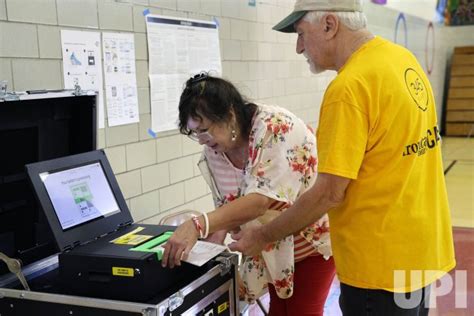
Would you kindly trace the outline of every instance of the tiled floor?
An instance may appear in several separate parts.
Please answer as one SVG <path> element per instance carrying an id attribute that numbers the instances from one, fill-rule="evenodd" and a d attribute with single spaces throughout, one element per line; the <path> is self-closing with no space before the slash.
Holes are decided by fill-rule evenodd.
<path id="1" fill-rule="evenodd" d="M 453 290 L 445 295 L 436 297 L 436 308 L 431 308 L 429 316 L 466 316 L 474 315 L 474 138 L 449 138 L 445 137 L 442 144 L 443 156 L 445 170 L 450 167 L 446 174 L 446 181 L 450 206 L 452 214 L 453 231 L 457 264 L 456 268 L 446 278 L 453 279 Z M 339 289 L 339 283 L 337 279 L 333 283 L 326 303 L 324 315 L 329 316 L 340 316 L 341 312 L 338 305 Z M 263 314 L 257 305 L 250 307 L 250 316 L 259 316 Z M 261 300 L 268 310 L 268 296 L 263 296 Z M 462 278 L 464 272 L 467 278 Z M 447 282 L 446 279 L 440 282 Z M 436 286 L 442 284 L 438 282 Z"/>

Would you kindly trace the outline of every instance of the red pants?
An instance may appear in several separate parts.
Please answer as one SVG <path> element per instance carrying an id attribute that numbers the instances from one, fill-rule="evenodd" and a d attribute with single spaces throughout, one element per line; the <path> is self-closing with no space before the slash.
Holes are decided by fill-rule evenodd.
<path id="1" fill-rule="evenodd" d="M 274 316 L 289 316 L 312 315 L 322 316 L 325 302 L 335 275 L 335 265 L 332 257 L 327 261 L 320 255 L 309 257 L 295 264 L 294 287 L 293 295 L 287 299 L 282 299 L 277 296 L 273 285 L 269 284 L 270 304 L 269 315 Z"/>

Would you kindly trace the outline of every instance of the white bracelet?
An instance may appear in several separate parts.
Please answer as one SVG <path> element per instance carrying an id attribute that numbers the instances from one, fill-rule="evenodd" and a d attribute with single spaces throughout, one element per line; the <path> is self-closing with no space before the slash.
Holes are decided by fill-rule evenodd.
<path id="1" fill-rule="evenodd" d="M 202 214 L 204 218 L 205 222 L 205 231 L 203 237 L 202 235 L 202 239 L 204 239 L 208 237 L 209 233 L 209 221 L 208 216 L 204 211 Z"/>

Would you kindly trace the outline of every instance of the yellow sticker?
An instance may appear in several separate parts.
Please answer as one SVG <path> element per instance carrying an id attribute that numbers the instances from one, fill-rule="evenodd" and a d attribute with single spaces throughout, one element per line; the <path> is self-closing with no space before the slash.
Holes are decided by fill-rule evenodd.
<path id="1" fill-rule="evenodd" d="M 115 276 L 134 277 L 134 270 L 133 268 L 119 267 L 112 267 L 112 274 Z"/>
<path id="2" fill-rule="evenodd" d="M 218 314 L 222 313 L 224 311 L 228 308 L 228 302 L 225 302 L 221 304 L 218 307 Z"/>
<path id="3" fill-rule="evenodd" d="M 129 235 L 120 237 L 119 239 L 115 240 L 114 244 L 131 245 L 137 245 L 145 241 L 154 237 L 155 236 L 147 235 L 136 235 L 132 234 L 134 235 Z"/>
<path id="4" fill-rule="evenodd" d="M 144 227 L 138 227 L 132 231 L 121 236 L 115 239 L 110 241 L 111 243 L 120 244 L 127 244 L 134 245 L 144 241 L 142 240 L 136 243 L 136 236 L 146 236 L 150 238 L 154 236 L 142 235 L 137 235 L 135 234 L 145 229 Z"/>

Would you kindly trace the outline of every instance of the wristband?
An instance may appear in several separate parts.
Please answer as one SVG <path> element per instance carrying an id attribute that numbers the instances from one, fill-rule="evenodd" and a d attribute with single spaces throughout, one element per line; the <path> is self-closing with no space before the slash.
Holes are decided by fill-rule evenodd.
<path id="1" fill-rule="evenodd" d="M 202 225 L 201 225 L 197 216 L 193 215 L 192 218 L 192 220 L 194 224 L 196 229 L 199 233 L 199 237 L 202 239 L 205 238 L 203 234 L 203 232 Z"/>

